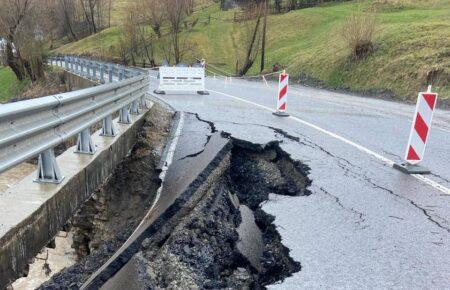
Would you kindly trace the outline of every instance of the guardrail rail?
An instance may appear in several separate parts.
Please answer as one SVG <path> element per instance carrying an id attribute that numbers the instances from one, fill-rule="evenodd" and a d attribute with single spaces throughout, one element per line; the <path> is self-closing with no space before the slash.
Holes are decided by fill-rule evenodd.
<path id="1" fill-rule="evenodd" d="M 140 108 L 146 107 L 145 96 L 150 83 L 148 75 L 142 71 L 80 58 L 68 56 L 49 58 L 50 64 L 61 66 L 68 71 L 97 82 L 101 85 L 86 89 L 18 102 L 0 105 L 0 173 L 5 171 L 31 158 L 38 156 L 38 166 L 36 182 L 47 183 L 61 183 L 64 178 L 55 159 L 54 147 L 72 137 L 78 135 L 76 152 L 82 154 L 95 154 L 95 148 L 91 138 L 90 128 L 97 123 L 102 122 L 102 137 L 112 137 L 116 135 L 116 130 L 113 125 L 112 118 L 113 113 L 119 112 L 119 123 L 131 124 L 130 114 L 139 114 Z M 106 77 L 109 83 L 104 82 Z"/>

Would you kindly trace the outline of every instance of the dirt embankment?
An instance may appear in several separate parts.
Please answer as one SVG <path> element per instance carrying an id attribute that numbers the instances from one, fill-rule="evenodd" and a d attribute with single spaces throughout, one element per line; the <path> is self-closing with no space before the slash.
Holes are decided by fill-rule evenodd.
<path id="1" fill-rule="evenodd" d="M 307 177 L 308 168 L 297 162 L 293 161 L 274 143 L 265 148 L 242 143 L 236 141 L 229 158 L 229 167 L 213 185 L 190 213 L 176 224 L 173 229 L 168 229 L 169 224 L 164 226 L 158 234 L 145 240 L 142 244 L 142 249 L 134 258 L 136 263 L 140 268 L 140 282 L 142 289 L 264 289 L 266 285 L 282 280 L 301 269 L 300 263 L 290 258 L 288 249 L 282 245 L 280 236 L 273 223 L 274 217 L 261 210 L 261 204 L 268 199 L 270 193 L 296 196 L 309 194 L 306 188 L 311 183 Z"/>
<path id="2" fill-rule="evenodd" d="M 172 117 L 172 113 L 155 104 L 147 115 L 137 143 L 128 158 L 116 169 L 114 173 L 102 188 L 98 189 L 70 221 L 69 225 L 74 233 L 74 246 L 79 258 L 79 262 L 73 266 L 53 276 L 51 280 L 43 284 L 39 289 L 78 289 L 85 280 L 96 270 L 126 241 L 150 207 L 154 199 L 156 192 L 160 185 L 158 165 L 160 161 L 169 130 Z"/>
<path id="3" fill-rule="evenodd" d="M 289 251 L 282 243 L 274 222 L 274 217 L 261 210 L 262 203 L 268 200 L 270 194 L 296 196 L 309 195 L 308 187 L 311 182 L 308 177 L 309 167 L 293 160 L 280 147 L 277 142 L 263 146 L 231 139 L 227 151 L 220 154 L 221 161 L 201 174 L 209 177 L 194 191 L 184 191 L 174 203 L 180 202 L 183 207 L 180 214 L 170 215 L 156 223 L 157 231 L 144 238 L 137 251 L 125 265 L 118 268 L 115 276 L 108 283 L 108 289 L 120 289 L 118 285 L 141 289 L 263 289 L 268 285 L 275 283 L 301 270 L 300 262 L 289 257 Z M 140 142 L 128 160 L 122 164 L 108 183 L 92 197 L 74 219 L 73 223 L 76 228 L 76 247 L 80 255 L 87 255 L 72 267 L 56 275 L 39 289 L 78 289 L 125 241 L 136 226 L 139 219 L 146 211 L 160 183 L 153 171 L 155 164 L 148 146 Z M 186 158 L 198 158 L 197 154 Z M 212 133 L 214 128 L 210 125 Z"/>

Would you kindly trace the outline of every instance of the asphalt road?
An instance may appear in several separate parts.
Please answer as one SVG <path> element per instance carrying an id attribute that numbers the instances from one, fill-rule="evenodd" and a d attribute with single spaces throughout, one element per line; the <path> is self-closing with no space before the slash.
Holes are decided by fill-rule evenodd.
<path id="1" fill-rule="evenodd" d="M 223 79 L 209 79 L 206 84 L 211 94 L 207 96 L 192 94 L 168 94 L 159 97 L 180 111 L 198 113 L 202 119 L 214 122 L 216 129 L 231 133 L 234 137 L 258 143 L 280 140 L 284 150 L 310 167 L 311 195 L 306 197 L 283 197 L 274 195 L 262 208 L 276 217 L 275 222 L 286 246 L 291 249 L 291 256 L 302 264 L 302 270 L 279 284 L 269 287 L 275 289 L 386 289 L 449 289 L 450 273 L 450 113 L 445 111 L 437 111 L 423 165 L 431 169 L 434 174 L 426 176 L 408 176 L 392 168 L 392 163 L 402 161 L 412 120 L 414 107 L 409 105 L 343 94 L 298 86 L 291 87 L 288 108 L 291 118 L 279 118 L 271 114 L 276 102 L 276 84 L 235 80 L 231 83 L 225 83 Z M 152 79 L 152 90 L 156 85 L 158 80 Z"/>

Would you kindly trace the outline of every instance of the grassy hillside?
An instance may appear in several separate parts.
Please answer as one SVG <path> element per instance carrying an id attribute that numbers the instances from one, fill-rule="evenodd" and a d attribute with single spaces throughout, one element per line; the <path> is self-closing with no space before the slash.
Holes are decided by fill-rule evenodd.
<path id="1" fill-rule="evenodd" d="M 0 66 L 0 103 L 4 103 L 9 101 L 10 99 L 15 97 L 26 85 L 29 82 L 22 82 L 22 83 L 18 81 L 17 80 L 13 72 L 7 67 Z"/>
<path id="2" fill-rule="evenodd" d="M 325 86 L 333 88 L 343 88 L 355 91 L 391 90 L 400 98 L 415 99 L 418 91 L 425 87 L 427 74 L 434 71 L 438 81 L 435 90 L 441 93 L 441 97 L 450 99 L 450 1 L 442 0 L 417 1 L 409 0 L 355 1 L 300 10 L 281 15 L 269 16 L 269 24 L 267 54 L 267 68 L 277 63 L 287 66 L 289 72 L 296 78 L 305 75 L 312 79 L 320 80 Z M 186 57 L 189 61 L 202 56 L 210 63 L 233 74 L 236 62 L 236 55 L 240 53 L 239 42 L 246 25 L 245 23 L 236 24 L 232 20 L 234 11 L 221 12 L 217 4 L 206 9 L 197 11 L 192 17 L 201 19 L 189 36 L 192 42 L 196 44 L 191 53 Z M 355 11 L 377 10 L 377 31 L 375 39 L 376 50 L 364 60 L 349 61 L 350 52 L 342 36 L 342 28 L 346 17 Z M 69 44 L 58 49 L 58 53 L 83 53 L 113 57 L 118 55 L 117 46 L 121 30 L 115 27 L 75 43 Z M 249 74 L 256 74 L 260 64 L 256 62 Z M 211 16 L 211 24 L 202 23 Z M 160 61 L 162 54 L 157 51 Z"/>

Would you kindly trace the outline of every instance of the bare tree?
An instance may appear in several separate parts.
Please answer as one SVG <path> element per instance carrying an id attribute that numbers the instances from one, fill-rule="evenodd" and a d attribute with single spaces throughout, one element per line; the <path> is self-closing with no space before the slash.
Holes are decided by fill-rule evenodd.
<path id="1" fill-rule="evenodd" d="M 59 18 L 53 16 L 55 11 L 54 0 L 0 0 L 0 31 L 0 36 L 3 40 L 4 47 L 5 61 L 15 74 L 18 80 L 23 80 L 28 77 L 32 82 L 45 78 L 44 67 L 44 44 L 47 40 L 51 40 L 55 34 L 55 27 L 58 27 L 58 22 L 54 22 Z"/>
<path id="2" fill-rule="evenodd" d="M 22 30 L 31 5 L 31 0 L 18 0 L 14 1 L 10 0 L 1 0 L 0 5 L 2 8 L 0 11 L 0 34 L 4 40 L 5 44 L 5 50 L 6 62 L 15 74 L 18 80 L 23 80 L 25 77 L 25 65 L 20 53 L 20 49 L 15 43 L 18 33 Z"/>
<path id="3" fill-rule="evenodd" d="M 263 8 L 264 14 L 264 19 L 262 35 L 262 39 L 261 56 L 261 63 L 260 72 L 264 72 L 263 71 L 265 67 L 265 56 L 266 48 L 267 28 L 267 19 L 269 10 L 268 0 L 265 0 L 263 4 L 264 6 L 264 10 Z"/>
<path id="4" fill-rule="evenodd" d="M 245 75 L 249 71 L 253 65 L 255 61 L 259 51 L 260 46 L 263 33 L 262 28 L 261 22 L 264 15 L 264 3 L 251 3 L 246 6 L 244 12 L 249 15 L 247 19 L 252 19 L 254 20 L 249 20 L 244 23 L 245 27 L 244 32 L 242 39 L 243 43 L 241 45 L 237 45 L 240 49 L 237 54 L 242 58 L 237 60 L 238 65 L 237 73 L 241 76 Z M 240 25 L 239 23 L 234 25 Z"/>
<path id="5" fill-rule="evenodd" d="M 142 0 L 140 1 L 130 2 L 125 10 L 126 16 L 121 24 L 122 34 L 120 44 L 120 49 L 122 61 L 127 63 L 130 59 L 133 65 L 137 65 L 138 59 L 144 57 L 149 62 L 151 66 L 155 66 L 154 51 L 154 33 L 153 33 L 147 29 L 147 12 L 145 8 L 146 0 Z"/>
<path id="6" fill-rule="evenodd" d="M 111 0 L 79 0 L 78 3 L 84 17 L 85 24 L 88 28 L 91 33 L 96 33 L 105 27 L 104 25 L 106 17 L 111 17 L 106 15 L 105 6 L 108 5 L 108 9 L 107 10 L 110 14 L 111 7 Z"/>
<path id="7" fill-rule="evenodd" d="M 188 49 L 189 44 L 186 35 L 182 36 L 181 34 L 183 21 L 188 14 L 189 8 L 190 0 L 162 0 L 164 1 L 166 16 L 169 26 L 169 38 L 170 40 L 172 53 L 174 57 L 175 62 L 178 63 L 182 60 L 183 56 Z"/>
<path id="8" fill-rule="evenodd" d="M 144 0 L 142 3 L 142 7 L 149 21 L 149 23 L 158 38 L 161 38 L 162 35 L 161 30 L 165 17 L 165 12 L 164 10 L 166 6 L 164 5 L 162 0 Z"/>
<path id="9" fill-rule="evenodd" d="M 73 22 L 74 24 L 74 19 L 76 9 L 73 1 L 69 0 L 60 0 L 58 5 L 60 9 L 59 14 L 62 15 L 63 26 L 67 32 L 67 33 L 72 40 L 78 40 L 78 36 L 75 32 Z"/>

